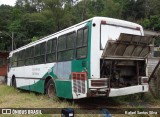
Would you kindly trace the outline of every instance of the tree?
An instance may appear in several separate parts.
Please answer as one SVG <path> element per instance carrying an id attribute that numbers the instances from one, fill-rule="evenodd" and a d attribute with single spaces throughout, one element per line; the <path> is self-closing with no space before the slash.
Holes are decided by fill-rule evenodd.
<path id="1" fill-rule="evenodd" d="M 122 11 L 122 7 L 120 3 L 116 2 L 113 0 L 106 0 L 105 2 L 105 6 L 103 14 L 103 16 L 106 16 L 116 18 L 121 18 Z"/>
<path id="2" fill-rule="evenodd" d="M 14 32 L 15 41 L 17 48 L 31 42 L 35 38 L 39 39 L 44 36 L 48 35 L 61 30 L 75 24 L 90 18 L 97 16 L 111 17 L 121 19 L 128 20 L 141 23 L 145 27 L 143 28 L 159 31 L 160 29 L 160 1 L 158 0 L 105 0 L 16 0 L 16 6 L 13 7 L 5 5 L 0 5 L 0 31 L 5 31 L 9 33 Z M 11 45 L 10 40 L 6 35 L 0 33 L 0 43 L 1 47 L 0 48 L 7 49 L 7 47 Z"/>
<path id="3" fill-rule="evenodd" d="M 125 19 L 132 20 L 130 21 L 135 21 L 140 19 L 145 18 L 145 0 L 129 0 L 131 1 L 126 1 L 123 8 L 122 17 Z"/>
<path id="4" fill-rule="evenodd" d="M 153 15 L 155 16 L 150 16 L 150 18 L 145 19 L 140 23 L 142 24 L 144 28 L 149 29 L 155 31 L 159 31 L 160 29 L 160 16 L 158 15 Z"/>
<path id="5" fill-rule="evenodd" d="M 26 12 L 29 13 L 40 12 L 43 8 L 43 4 L 44 6 L 43 0 L 17 0 L 16 3 L 16 7 L 19 7 L 25 9 Z"/>
<path id="6" fill-rule="evenodd" d="M 12 13 L 11 12 L 13 9 L 13 7 L 6 5 L 1 5 L 0 8 L 0 32 L 1 30 L 0 37 L 0 50 L 9 50 L 9 49 L 11 46 L 10 41 L 11 43 L 10 39 L 11 40 L 9 36 L 2 32 L 6 32 L 10 34 L 9 30 L 9 26 L 11 22 L 12 17 Z"/>

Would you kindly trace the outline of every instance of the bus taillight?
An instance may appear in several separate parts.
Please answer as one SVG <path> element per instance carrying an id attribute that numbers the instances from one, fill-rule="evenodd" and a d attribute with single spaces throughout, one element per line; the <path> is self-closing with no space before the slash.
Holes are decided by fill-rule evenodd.
<path id="1" fill-rule="evenodd" d="M 101 20 L 101 24 L 106 24 L 108 23 L 104 20 Z"/>
<path id="2" fill-rule="evenodd" d="M 136 30 L 140 30 L 140 27 L 136 27 Z"/>
<path id="3" fill-rule="evenodd" d="M 108 86 L 109 80 L 108 78 L 95 78 L 97 79 L 93 78 L 91 79 L 89 79 L 89 88 L 108 88 L 109 84 Z"/>
<path id="4" fill-rule="evenodd" d="M 94 87 L 100 87 L 107 86 L 107 84 L 108 86 L 107 81 L 103 80 L 91 80 L 91 86 Z"/>
<path id="5" fill-rule="evenodd" d="M 87 76 L 86 72 L 73 72 L 72 75 L 72 79 L 75 80 L 86 80 L 86 76 Z"/>

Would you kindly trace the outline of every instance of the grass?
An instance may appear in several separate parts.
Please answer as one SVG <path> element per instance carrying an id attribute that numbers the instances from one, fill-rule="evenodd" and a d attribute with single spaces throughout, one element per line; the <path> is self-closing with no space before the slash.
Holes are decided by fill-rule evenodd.
<path id="1" fill-rule="evenodd" d="M 131 107 L 140 108 L 138 107 L 144 108 L 144 106 L 143 105 L 139 105 L 133 106 L 129 105 L 129 102 L 133 102 L 133 100 L 136 102 L 146 102 L 152 107 L 160 107 L 160 100 L 156 99 L 155 99 L 150 95 L 148 93 L 144 95 L 143 99 L 139 98 L 142 96 L 139 94 L 132 95 L 128 96 L 125 96 L 113 98 L 92 98 L 77 100 L 74 103 L 70 100 L 60 99 L 56 97 L 52 98 L 54 99 L 49 99 L 46 95 L 38 94 L 31 92 L 17 89 L 13 89 L 15 88 L 4 85 L 0 85 L 0 108 L 79 108 L 79 107 L 83 108 L 89 106 L 93 106 L 89 104 L 95 104 L 94 108 L 97 107 L 105 107 L 103 106 L 110 107 L 122 108 L 125 107 Z M 0 115 L 2 117 L 47 117 L 59 117 L 62 115 L 58 114 L 50 115 L 52 114 L 47 114 L 45 115 Z M 100 114 L 79 114 L 75 116 L 78 117 L 104 117 Z M 123 115 L 117 114 L 119 115 L 114 115 L 114 117 L 143 117 L 146 115 L 138 115 L 140 116 L 132 115 Z M 148 117 L 158 117 L 154 115 L 150 116 Z"/>
<path id="2" fill-rule="evenodd" d="M 76 108 L 76 105 L 72 105 L 72 104 L 65 100 L 60 100 L 59 98 L 55 97 L 52 99 L 48 99 L 48 97 L 46 95 L 38 94 L 32 92 L 20 90 L 15 89 L 11 87 L 3 85 L 0 85 L 0 108 L 8 108 L 6 107 L 15 108 L 42 108 L 40 107 L 45 108 L 49 108 L 47 107 L 54 108 L 65 108 L 67 107 L 72 108 Z"/>
<path id="3" fill-rule="evenodd" d="M 32 92 L 19 90 L 13 88 L 5 85 L 0 85 L 0 108 L 75 108 L 78 106 L 72 104 L 65 100 L 60 100 L 59 98 L 55 97 L 52 99 L 48 99 L 48 97 L 46 95 L 38 94 Z M 55 116 L 59 117 L 61 115 L 29 115 L 32 117 L 50 117 Z M 24 117 L 24 115 L 11 115 L 14 117 Z M 2 115 L 5 117 L 10 117 L 12 116 L 6 115 Z M 1 114 L 0 116 L 2 116 Z"/>

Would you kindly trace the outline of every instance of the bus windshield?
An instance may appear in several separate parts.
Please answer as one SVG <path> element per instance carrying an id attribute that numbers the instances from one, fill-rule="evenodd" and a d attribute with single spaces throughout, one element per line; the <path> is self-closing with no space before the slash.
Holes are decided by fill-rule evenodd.
<path id="1" fill-rule="evenodd" d="M 130 34 L 137 35 L 141 35 L 141 31 L 139 30 L 134 29 L 120 26 L 110 25 L 101 25 L 101 40 L 100 44 L 102 45 L 100 45 L 101 47 L 99 48 L 104 49 L 106 44 L 108 40 L 115 40 L 119 38 L 121 32 L 122 33 Z"/>

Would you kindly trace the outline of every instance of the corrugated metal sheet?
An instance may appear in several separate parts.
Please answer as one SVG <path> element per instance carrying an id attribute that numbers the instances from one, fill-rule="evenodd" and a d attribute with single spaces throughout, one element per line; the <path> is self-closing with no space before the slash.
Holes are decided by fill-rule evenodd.
<path id="1" fill-rule="evenodd" d="M 158 97 L 160 97 L 160 65 L 156 72 L 154 78 L 152 78 L 150 82 L 150 86 L 153 91 L 156 95 Z M 160 58 L 150 58 L 149 57 L 147 66 L 148 70 L 148 76 L 150 76 L 155 68 Z"/>
<path id="2" fill-rule="evenodd" d="M 148 62 L 147 66 L 148 70 L 148 76 L 150 76 L 154 69 L 156 65 L 157 65 L 160 58 L 148 58 Z"/>
<path id="3" fill-rule="evenodd" d="M 151 37 L 147 36 L 141 36 L 128 34 L 124 34 L 122 33 L 119 38 L 118 40 L 114 41 L 112 40 L 108 41 L 103 52 L 102 57 L 104 58 L 111 57 L 115 57 L 132 58 L 145 58 L 149 55 L 152 50 L 153 46 L 153 40 L 155 40 Z"/>

